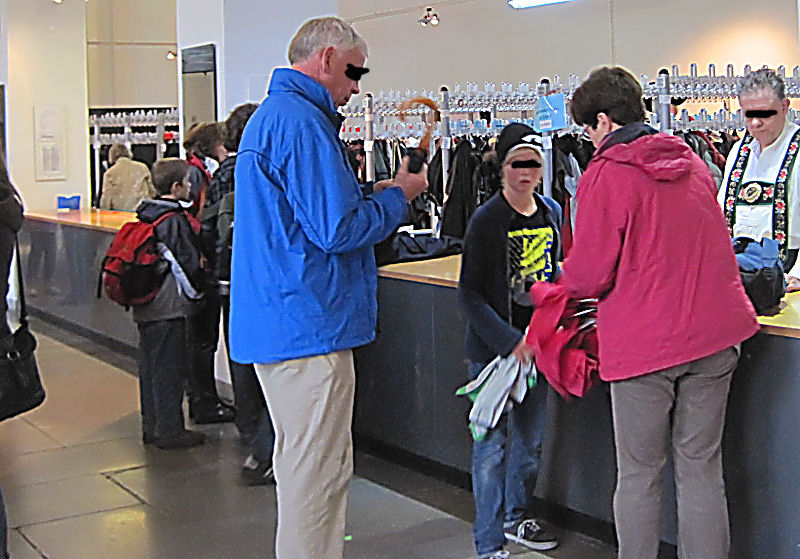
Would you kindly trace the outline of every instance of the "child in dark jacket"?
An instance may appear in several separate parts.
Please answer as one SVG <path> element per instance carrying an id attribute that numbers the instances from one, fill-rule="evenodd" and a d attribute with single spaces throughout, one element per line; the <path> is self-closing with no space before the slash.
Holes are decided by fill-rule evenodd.
<path id="1" fill-rule="evenodd" d="M 494 357 L 514 355 L 519 362 L 526 363 L 532 359 L 532 352 L 525 343 L 523 331 L 531 320 L 532 306 L 528 292 L 534 281 L 553 281 L 557 278 L 560 249 L 561 210 L 556 201 L 534 192 L 542 177 L 543 152 L 539 138 L 530 127 L 515 122 L 506 127 L 498 138 L 496 152 L 501 167 L 502 189 L 476 211 L 467 228 L 459 285 L 459 302 L 467 317 L 466 346 L 469 376 L 472 381 Z M 540 374 L 537 386 L 525 396 L 523 401 L 505 412 L 495 428 L 489 429 L 485 439 L 474 441 L 472 472 L 476 514 L 473 530 L 478 559 L 507 559 L 509 553 L 502 548 L 508 540 L 536 550 L 548 550 L 557 546 L 557 539 L 536 520 L 528 517 L 531 500 L 539 471 L 548 385 Z"/>
<path id="2" fill-rule="evenodd" d="M 185 429 L 182 407 L 182 398 L 188 360 L 186 349 L 186 323 L 198 301 L 202 299 L 202 288 L 204 277 L 199 246 L 199 224 L 185 212 L 181 202 L 189 197 L 190 185 L 188 178 L 189 166 L 184 160 L 169 158 L 156 162 L 152 170 L 153 182 L 158 195 L 155 199 L 144 200 L 137 209 L 137 216 L 141 222 L 153 223 L 165 214 L 173 214 L 156 225 L 155 235 L 159 252 L 171 266 L 157 295 L 151 302 L 133 307 L 133 317 L 137 324 L 140 336 L 140 351 L 139 374 L 143 438 L 145 444 L 153 443 L 161 449 L 185 448 L 203 444 L 205 435 Z"/>

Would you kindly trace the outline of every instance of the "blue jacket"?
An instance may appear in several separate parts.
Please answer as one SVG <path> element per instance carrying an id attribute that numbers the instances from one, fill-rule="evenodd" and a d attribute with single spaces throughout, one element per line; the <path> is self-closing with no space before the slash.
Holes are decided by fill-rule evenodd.
<path id="1" fill-rule="evenodd" d="M 328 90 L 311 78 L 293 69 L 281 68 L 273 71 L 268 96 L 249 120 L 242 137 L 235 167 L 234 229 L 231 286 L 230 342 L 232 359 L 242 363 L 268 363 L 323 354 L 364 345 L 374 339 L 377 315 L 377 273 L 372 247 L 394 231 L 404 215 L 406 204 L 402 191 L 395 187 L 364 197 L 349 164 L 344 145 L 338 137 L 340 121 Z"/>

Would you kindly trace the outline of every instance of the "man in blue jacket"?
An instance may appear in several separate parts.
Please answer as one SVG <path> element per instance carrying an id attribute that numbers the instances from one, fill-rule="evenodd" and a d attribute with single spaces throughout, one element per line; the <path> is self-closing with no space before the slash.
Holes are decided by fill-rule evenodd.
<path id="1" fill-rule="evenodd" d="M 352 474 L 352 446 L 351 425 L 355 380 L 351 349 L 373 341 L 377 314 L 377 275 L 372 246 L 393 232 L 404 215 L 407 202 L 428 187 L 424 174 L 409 174 L 406 161 L 395 179 L 378 183 L 373 194 L 364 196 L 349 164 L 345 148 L 338 135 L 342 120 L 335 110 L 358 92 L 367 54 L 366 44 L 351 26 L 338 18 L 328 17 L 307 21 L 294 36 L 287 53 L 292 68 L 278 68 L 273 71 L 268 96 L 248 122 L 243 134 L 235 168 L 236 194 L 231 287 L 230 346 L 234 361 L 254 364 L 270 410 L 276 435 L 274 461 L 278 500 L 277 559 L 338 559 L 342 558 L 347 484 Z"/>

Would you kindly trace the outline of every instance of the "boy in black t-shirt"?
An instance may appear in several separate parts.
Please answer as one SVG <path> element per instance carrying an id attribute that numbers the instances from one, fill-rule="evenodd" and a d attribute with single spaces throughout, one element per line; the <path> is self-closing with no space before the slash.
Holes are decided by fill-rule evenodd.
<path id="1" fill-rule="evenodd" d="M 515 123 L 506 127 L 498 138 L 497 153 L 501 166 L 503 188 L 475 212 L 467 229 L 459 286 L 459 303 L 467 315 L 466 348 L 470 381 L 496 356 L 513 354 L 520 362 L 527 363 L 532 359 L 531 351 L 524 341 L 523 332 L 533 314 L 528 292 L 534 281 L 556 281 L 560 243 L 561 209 L 555 201 L 534 192 L 542 177 L 542 152 L 539 138 L 530 127 Z M 474 442 L 472 474 L 476 513 L 474 539 L 479 559 L 502 559 L 508 556 L 503 547 L 507 539 L 537 550 L 553 549 L 558 543 L 537 521 L 526 517 L 539 470 L 548 384 L 540 374 L 537 386 L 517 405 L 504 414 L 495 428 L 489 430 L 485 438 Z"/>

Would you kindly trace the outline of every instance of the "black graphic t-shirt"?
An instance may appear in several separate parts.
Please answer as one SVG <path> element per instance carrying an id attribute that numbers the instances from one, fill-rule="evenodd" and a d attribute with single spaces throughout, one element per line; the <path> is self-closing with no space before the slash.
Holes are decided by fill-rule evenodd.
<path id="1" fill-rule="evenodd" d="M 467 317 L 466 349 L 468 358 L 473 361 L 489 361 L 497 355 L 508 355 L 529 323 L 532 312 L 528 292 L 534 281 L 554 281 L 557 276 L 557 264 L 560 253 L 559 230 L 561 217 L 558 205 L 552 200 L 536 195 L 537 210 L 532 216 L 524 216 L 512 208 L 502 194 L 500 191 L 477 210 L 470 221 L 466 235 L 459 287 L 459 302 Z"/>
<path id="2" fill-rule="evenodd" d="M 542 209 L 529 216 L 518 215 L 512 220 L 507 233 L 507 269 L 509 286 L 514 302 L 525 307 L 531 306 L 528 295 L 531 285 L 537 281 L 549 281 L 553 276 L 554 271 L 552 259 L 552 252 L 555 235 L 553 229 L 545 222 Z"/>

